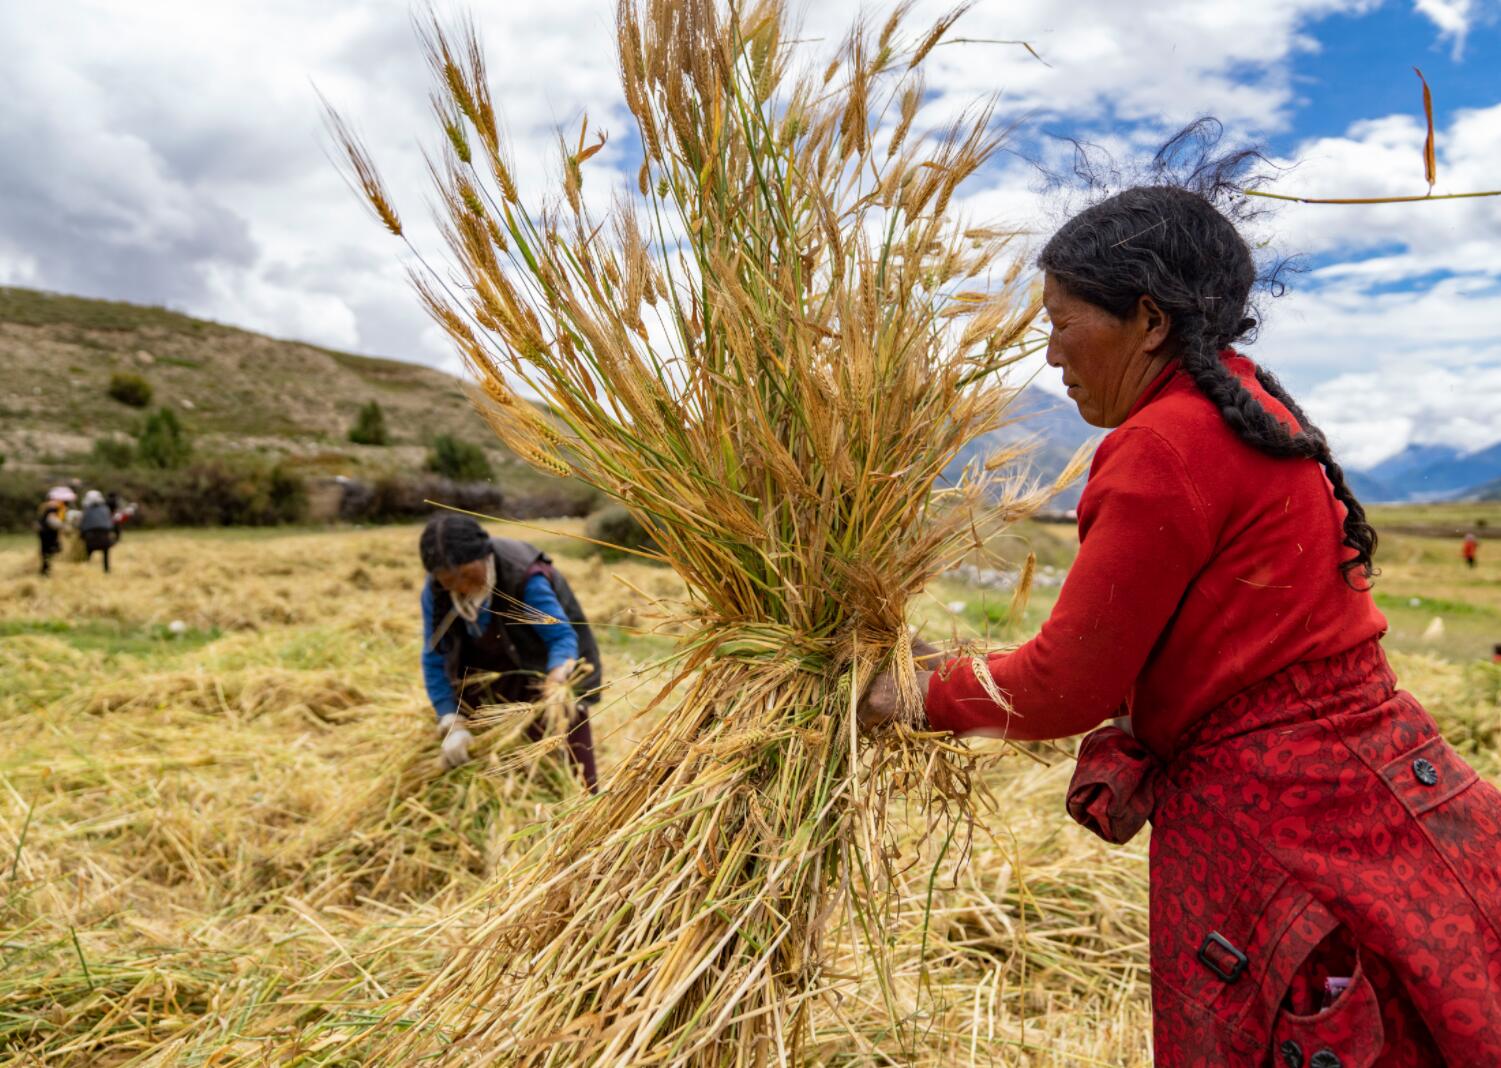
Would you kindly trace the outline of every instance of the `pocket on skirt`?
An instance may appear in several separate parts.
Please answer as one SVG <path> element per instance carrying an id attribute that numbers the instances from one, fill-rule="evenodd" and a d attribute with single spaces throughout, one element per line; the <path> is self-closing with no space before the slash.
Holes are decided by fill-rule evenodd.
<path id="1" fill-rule="evenodd" d="M 1340 929 L 1336 918 L 1256 844 L 1222 820 L 1206 835 L 1208 821 L 1160 819 L 1152 843 L 1152 971 L 1156 1065 L 1171 1067 L 1292 1065 L 1292 1042 L 1303 1061 L 1297 1068 L 1354 1068 L 1365 1063 L 1358 1048 L 1344 1053 L 1334 1047 L 1345 1027 L 1367 1033 L 1380 1051 L 1382 1030 L 1380 1006 L 1363 972 L 1327 1010 L 1302 1017 L 1289 1011 L 1289 993 L 1320 947 Z M 1194 809 L 1192 799 L 1174 801 Z M 1329 1053 L 1319 1062 L 1312 1059 L 1320 1051 Z M 1327 1032 L 1331 1040 L 1320 1045 L 1320 1036 Z"/>
<path id="2" fill-rule="evenodd" d="M 1347 963 L 1333 971 L 1320 965 L 1311 969 L 1312 958 L 1299 970 L 1295 986 L 1305 986 L 1316 997 L 1322 993 L 1330 976 L 1344 985 L 1326 1005 L 1313 1012 L 1296 1012 L 1285 999 L 1273 1022 L 1272 1045 L 1274 1066 L 1289 1068 L 1371 1068 L 1385 1046 L 1385 1028 L 1380 1002 L 1366 970 L 1359 947 L 1345 938 L 1349 946 Z M 1326 941 L 1344 936 L 1344 929 L 1335 929 Z"/>

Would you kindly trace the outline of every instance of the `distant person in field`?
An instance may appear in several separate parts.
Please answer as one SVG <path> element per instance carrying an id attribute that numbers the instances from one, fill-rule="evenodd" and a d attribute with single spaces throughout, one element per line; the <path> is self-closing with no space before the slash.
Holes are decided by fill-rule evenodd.
<path id="1" fill-rule="evenodd" d="M 1467 533 L 1462 543 L 1461 552 L 1467 566 L 1472 569 L 1477 566 L 1477 560 L 1479 541 L 1474 533 Z"/>
<path id="2" fill-rule="evenodd" d="M 588 675 L 579 688 L 584 695 L 575 706 L 567 742 L 571 758 L 592 792 L 597 782 L 588 711 L 596 701 L 603 678 L 599 649 L 583 611 L 568 584 L 545 553 L 523 541 L 490 537 L 477 521 L 466 515 L 443 513 L 432 517 L 419 538 L 421 559 L 428 576 L 421 595 L 424 629 L 423 673 L 429 698 L 436 712 L 446 767 L 467 763 L 472 736 L 467 726 L 469 712 L 484 705 L 533 701 L 549 687 L 563 686 L 573 676 L 581 660 L 588 663 Z M 539 741 L 545 726 L 539 719 L 528 727 L 528 736 Z"/>
<path id="3" fill-rule="evenodd" d="M 114 517 L 115 529 L 115 539 L 117 543 L 122 539 L 124 530 L 135 518 L 138 512 L 138 505 L 133 502 L 122 502 L 116 493 L 111 493 L 106 496 L 106 502 L 109 506 Z"/>
<path id="4" fill-rule="evenodd" d="M 110 573 L 110 551 L 118 539 L 118 527 L 115 515 L 99 490 L 90 490 L 84 495 L 82 513 L 78 523 L 88 560 L 97 552 L 101 554 L 104 573 Z"/>
<path id="5" fill-rule="evenodd" d="M 68 503 L 74 498 L 73 492 L 65 487 L 54 487 L 38 510 L 36 526 L 39 543 L 40 575 L 50 575 L 52 558 L 60 553 L 62 532 L 67 522 Z"/>
<path id="6" fill-rule="evenodd" d="M 1319 430 L 1272 374 L 1233 346 L 1255 326 L 1247 304 L 1257 273 L 1247 241 L 1205 195 L 1167 185 L 1129 188 L 1064 223 L 1039 255 L 1051 335 L 1046 354 L 1087 423 L 1111 430 L 1098 448 L 1078 510 L 1080 549 L 1049 619 L 1035 638 L 1015 650 L 950 661 L 917 678 L 932 730 L 1024 740 L 1060 739 L 1085 732 L 1067 802 L 1070 815 L 1109 842 L 1127 842 L 1150 820 L 1150 952 L 1156 1065 L 1173 1066 L 1501 1065 L 1501 794 L 1460 757 L 1415 698 L 1399 689 L 1380 642 L 1388 627 L 1370 592 L 1377 536 Z M 895 680 L 883 675 L 869 689 L 861 713 L 867 728 L 885 724 L 899 707 Z"/>

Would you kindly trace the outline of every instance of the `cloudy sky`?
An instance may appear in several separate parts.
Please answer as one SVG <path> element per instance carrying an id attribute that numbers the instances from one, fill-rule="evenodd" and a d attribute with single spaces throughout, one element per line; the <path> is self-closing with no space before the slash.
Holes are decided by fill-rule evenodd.
<path id="1" fill-rule="evenodd" d="M 314 84 L 366 133 L 410 221 L 422 214 L 426 83 L 405 0 L 49 0 L 0 0 L 0 39 L 7 43 L 0 92 L 0 282 L 159 304 L 284 337 L 458 368 L 407 290 L 396 245 L 369 222 L 326 159 Z M 975 182 L 966 210 L 1046 234 L 1076 197 L 1044 187 L 1025 156 L 1048 157 L 1062 136 L 1108 144 L 1122 161 L 1146 153 L 1182 122 L 1206 113 L 1295 166 L 1275 188 L 1304 195 L 1376 196 L 1424 192 L 1417 64 L 1432 84 L 1437 102 L 1439 193 L 1501 188 L 1501 0 L 980 0 L 955 32 L 965 38 L 1030 40 L 1047 64 L 1003 44 L 958 44 L 938 50 L 925 114 L 935 119 L 974 97 L 1000 92 L 1003 121 L 1020 121 L 1019 147 Z M 1264 221 L 1258 239 L 1307 259 L 1286 296 L 1267 302 L 1265 331 L 1253 350 L 1307 401 L 1349 463 L 1363 466 L 1416 441 L 1482 448 L 1501 437 L 1501 197 L 1400 206 L 1346 207 L 1283 206 Z M 615 85 L 611 0 L 474 0 L 525 190 L 552 186 L 557 128 L 576 129 L 581 112 L 613 135 L 589 181 L 635 177 L 632 129 Z M 829 48 L 860 10 L 885 15 L 885 3 L 818 0 L 804 22 L 811 48 Z M 918 0 L 913 21 L 932 19 L 949 3 Z"/>

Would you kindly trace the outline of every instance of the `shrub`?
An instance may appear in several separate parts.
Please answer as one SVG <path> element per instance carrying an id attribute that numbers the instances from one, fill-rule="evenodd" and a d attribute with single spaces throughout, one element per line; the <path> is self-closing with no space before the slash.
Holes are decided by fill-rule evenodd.
<path id="1" fill-rule="evenodd" d="M 340 515 L 345 519 L 372 522 L 393 521 L 424 518 L 434 511 L 434 502 L 483 515 L 501 515 L 506 502 L 501 490 L 492 484 L 473 481 L 458 482 L 438 475 L 427 474 L 414 476 L 391 475 L 377 480 L 373 486 L 351 482 L 346 484 Z"/>
<path id="2" fill-rule="evenodd" d="M 292 469 L 279 462 L 270 469 L 267 478 L 267 492 L 270 505 L 277 522 L 289 523 L 302 521 L 306 516 L 308 509 L 308 487 L 305 479 Z"/>
<path id="3" fill-rule="evenodd" d="M 192 446 L 189 434 L 172 409 L 164 407 L 147 417 L 137 437 L 136 455 L 141 464 L 160 469 L 175 469 L 183 466 L 191 456 Z"/>
<path id="4" fill-rule="evenodd" d="M 145 378 L 135 373 L 123 372 L 112 375 L 107 390 L 108 396 L 121 403 L 134 408 L 145 408 L 150 404 L 153 394 L 152 386 Z"/>
<path id="5" fill-rule="evenodd" d="M 426 470 L 446 478 L 461 482 L 490 480 L 492 471 L 485 453 L 479 446 L 455 438 L 446 434 L 440 434 L 433 439 L 425 466 Z"/>
<path id="6" fill-rule="evenodd" d="M 132 523 L 147 526 L 261 526 L 301 522 L 307 518 L 308 496 L 306 482 L 291 468 L 256 461 L 212 459 L 174 470 L 88 468 L 81 472 L 86 483 L 117 491 L 122 499 L 138 503 L 141 509 Z M 0 476 L 0 530 L 33 530 L 41 501 L 52 481 L 38 476 Z"/>
<path id="7" fill-rule="evenodd" d="M 38 477 L 30 477 L 15 473 L 0 475 L 0 530 L 11 531 L 34 531 L 39 509 L 46 493 L 47 483 Z"/>
<path id="8" fill-rule="evenodd" d="M 627 509 L 617 504 L 612 504 L 590 515 L 586 523 L 585 535 L 595 542 L 606 544 L 591 545 L 591 549 L 607 559 L 618 558 L 628 554 L 620 550 L 633 550 L 643 552 L 658 552 L 658 547 L 647 531 Z"/>
<path id="9" fill-rule="evenodd" d="M 263 526 L 297 522 L 306 517 L 307 493 L 304 480 L 285 467 L 214 459 L 146 480 L 137 487 L 130 487 L 152 524 L 182 526 Z"/>
<path id="10" fill-rule="evenodd" d="M 508 488 L 506 495 L 506 508 L 503 514 L 508 518 L 527 519 L 533 518 L 584 517 L 597 510 L 604 498 L 593 488 L 574 481 L 557 479 L 515 490 Z"/>
<path id="11" fill-rule="evenodd" d="M 132 466 L 136 458 L 135 448 L 129 440 L 116 437 L 102 437 L 94 441 L 90 459 L 94 464 L 107 469 L 122 469 Z"/>
<path id="12" fill-rule="evenodd" d="M 377 401 L 373 400 L 360 408 L 354 424 L 346 435 L 351 442 L 364 445 L 383 446 L 389 444 L 389 438 L 382 408 Z"/>

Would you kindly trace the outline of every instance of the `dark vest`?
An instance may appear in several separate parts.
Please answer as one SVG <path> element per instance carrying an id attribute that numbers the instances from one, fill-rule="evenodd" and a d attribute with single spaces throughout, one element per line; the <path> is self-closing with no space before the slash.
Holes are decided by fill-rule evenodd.
<path id="1" fill-rule="evenodd" d="M 547 671 L 547 646 L 530 625 L 516 618 L 525 613 L 523 590 L 531 575 L 545 574 L 577 636 L 580 657 L 593 665 L 590 674 L 580 689 L 589 693 L 580 703 L 592 704 L 598 701 L 597 691 L 603 681 L 600 652 L 585 615 L 565 578 L 555 569 L 549 556 L 527 542 L 497 537 L 490 540 L 496 565 L 496 585 L 488 606 L 491 616 L 485 631 L 479 637 L 471 636 L 464 620 L 455 616 L 435 646 L 444 656 L 445 670 L 464 703 L 472 707 L 488 703 L 534 700 L 537 682 Z M 440 626 L 453 608 L 452 596 L 430 576 L 434 618 Z M 494 674 L 500 677 L 481 683 L 468 682 L 469 676 Z"/>

